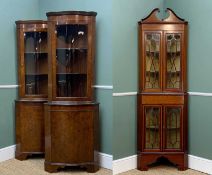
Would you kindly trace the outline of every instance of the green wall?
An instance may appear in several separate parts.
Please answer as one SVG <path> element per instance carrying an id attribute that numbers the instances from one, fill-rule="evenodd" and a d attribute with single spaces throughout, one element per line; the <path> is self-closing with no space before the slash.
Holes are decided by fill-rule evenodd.
<path id="1" fill-rule="evenodd" d="M 1 55 L 0 64 L 0 84 L 16 84 L 17 82 L 16 60 L 16 36 L 15 21 L 17 20 L 24 19 L 30 19 L 34 18 L 36 19 L 39 17 L 38 12 L 38 1 L 36 0 L 1 0 L 0 11 L 1 30 L 0 35 L 1 40 L 0 41 L 0 51 Z"/>
<path id="2" fill-rule="evenodd" d="M 15 109 L 14 100 L 16 97 L 17 90 L 15 89 L 0 89 L 0 96 L 1 102 L 0 109 L 1 113 L 0 118 L 0 148 L 3 148 L 15 144 L 15 126 L 14 113 Z"/>
<path id="3" fill-rule="evenodd" d="M 100 118 L 101 152 L 114 155 L 114 160 L 137 154 L 136 153 L 136 121 L 136 95 L 119 97 L 112 96 L 112 93 L 131 92 L 137 92 L 138 67 L 137 22 L 148 15 L 153 9 L 159 7 L 162 11 L 167 7 L 171 8 L 181 17 L 189 21 L 189 37 L 188 60 L 188 77 L 189 91 L 196 92 L 211 92 L 212 86 L 212 81 L 210 81 L 210 75 L 212 74 L 210 53 L 212 46 L 210 42 L 212 39 L 212 23 L 207 21 L 212 15 L 211 7 L 212 5 L 212 0 L 196 0 L 195 3 L 191 0 L 147 0 L 132 0 L 134 1 L 124 0 L 120 1 L 116 0 L 94 0 L 90 1 L 84 0 L 24 0 L 20 1 L 16 0 L 1 0 L 0 15 L 2 25 L 0 35 L 0 51 L 1 55 L 0 64 L 0 85 L 13 84 L 17 84 L 17 69 L 15 20 L 35 19 L 39 18 L 46 19 L 45 13 L 49 11 L 72 10 L 82 10 L 95 11 L 99 14 L 97 16 L 96 65 L 96 85 L 113 85 L 114 90 L 96 89 L 96 93 L 97 101 L 100 102 Z M 212 141 L 211 137 L 212 129 L 211 125 L 212 121 L 211 112 L 212 97 L 189 96 L 189 153 L 201 157 L 212 159 L 212 154 L 211 149 L 212 145 Z M 1 101 L 0 110 L 0 148 L 15 144 L 14 119 L 14 100 L 17 96 L 17 89 L 0 89 L 0 97 Z M 163 11 L 160 16 L 164 16 Z"/>
<path id="4" fill-rule="evenodd" d="M 0 19 L 1 23 L 0 36 L 0 51 L 1 55 L 0 62 L 0 85 L 13 85 L 17 84 L 17 70 L 16 44 L 15 21 L 21 19 L 29 19 L 33 18 L 37 19 L 39 17 L 38 12 L 38 0 L 2 0 L 0 7 Z M 1 102 L 0 109 L 0 148 L 1 148 L 15 144 L 14 119 L 14 100 L 16 99 L 17 89 L 0 89 L 0 98 Z"/>
<path id="5" fill-rule="evenodd" d="M 212 58 L 211 54 L 212 46 L 211 42 L 212 40 L 212 23 L 210 19 L 212 16 L 212 9 L 211 11 L 212 4 L 212 0 L 195 0 L 195 2 L 192 0 L 165 0 L 164 6 L 172 9 L 181 17 L 185 19 L 189 22 L 189 33 L 188 62 L 188 83 L 190 92 L 212 92 L 212 83 L 211 79 L 212 71 L 211 67 L 212 63 Z M 191 96 L 189 99 L 189 153 L 197 156 L 212 159 L 212 136 L 211 138 L 212 128 L 211 126 L 212 122 L 212 107 L 211 109 L 212 101 L 212 97 L 201 97 Z"/>
<path id="6" fill-rule="evenodd" d="M 96 76 L 96 85 L 107 85 L 112 86 L 112 22 L 111 24 L 112 18 L 112 0 L 94 0 L 90 1 L 84 0 L 39 0 L 40 8 L 40 17 L 46 20 L 46 12 L 51 11 L 78 10 L 93 11 L 97 11 L 96 26 Z M 108 154 L 112 154 L 112 121 L 113 116 L 112 109 L 113 108 L 112 101 L 112 90 L 104 89 L 96 89 L 96 93 L 97 101 L 100 102 L 100 151 Z"/>
<path id="7" fill-rule="evenodd" d="M 129 92 L 137 92 L 138 67 L 138 46 L 137 33 L 138 21 L 145 17 L 155 8 L 163 9 L 163 0 L 135 0 L 131 1 L 127 0 L 117 1 L 119 0 L 114 0 L 113 3 L 112 34 L 113 74 L 113 79 L 114 93 Z M 113 155 L 114 160 L 137 154 L 136 153 L 137 138 L 136 115 L 136 96 L 132 96 L 116 97 L 114 95 L 113 100 Z"/>

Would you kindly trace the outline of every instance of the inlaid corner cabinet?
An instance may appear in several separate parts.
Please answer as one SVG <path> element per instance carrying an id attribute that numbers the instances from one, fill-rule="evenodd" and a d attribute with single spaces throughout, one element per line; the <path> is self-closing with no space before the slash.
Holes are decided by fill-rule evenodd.
<path id="1" fill-rule="evenodd" d="M 16 113 L 16 150 L 15 157 L 20 160 L 23 160 L 27 158 L 27 156 L 34 154 L 44 154 L 44 108 L 43 104 L 47 102 L 48 88 L 48 72 L 47 35 L 47 22 L 39 20 L 34 20 L 32 21 L 16 21 L 17 37 L 18 66 L 18 73 L 19 87 L 18 100 L 15 101 Z"/>
<path id="2" fill-rule="evenodd" d="M 167 159 L 178 167 L 179 170 L 186 170 L 188 166 L 187 139 L 187 124 L 188 119 L 187 108 L 187 81 L 186 77 L 187 71 L 186 63 L 187 41 L 187 22 L 177 16 L 171 9 L 166 9 L 170 16 L 162 20 L 157 17 L 159 9 L 154 9 L 149 16 L 139 22 L 138 31 L 139 29 L 139 78 L 138 109 L 138 127 L 137 132 L 138 166 L 138 170 L 148 170 L 149 166 L 150 165 L 162 157 Z"/>
<path id="3" fill-rule="evenodd" d="M 65 11 L 61 12 L 47 12 L 48 21 L 49 65 L 48 70 L 49 74 L 48 85 L 48 103 L 45 104 L 45 170 L 49 172 L 55 172 L 60 168 L 67 166 L 81 166 L 87 169 L 88 172 L 95 172 L 99 169 L 98 164 L 98 154 L 99 149 L 98 132 L 98 120 L 99 104 L 95 102 L 93 85 L 95 76 L 94 72 L 95 42 L 95 30 L 96 12 L 70 11 Z"/>

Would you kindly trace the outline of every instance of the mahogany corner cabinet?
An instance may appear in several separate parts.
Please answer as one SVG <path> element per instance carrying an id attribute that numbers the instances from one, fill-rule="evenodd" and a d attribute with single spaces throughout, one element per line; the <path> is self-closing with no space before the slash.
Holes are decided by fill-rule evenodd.
<path id="1" fill-rule="evenodd" d="M 171 9 L 166 9 L 170 16 L 162 20 L 157 17 L 158 9 L 154 9 L 149 16 L 143 19 L 139 23 L 139 85 L 138 102 L 137 106 L 138 110 L 137 137 L 138 143 L 137 147 L 138 151 L 138 170 L 148 170 L 149 166 L 150 165 L 162 157 L 167 159 L 179 168 L 179 170 L 186 170 L 188 166 L 188 155 L 187 148 L 188 132 L 187 134 L 188 124 L 187 107 L 188 103 L 187 90 L 187 70 L 186 65 L 187 61 L 186 57 L 187 49 L 187 22 L 177 16 Z"/>
<path id="2" fill-rule="evenodd" d="M 99 105 L 94 98 L 94 87 L 93 89 L 95 75 L 94 70 L 95 46 L 95 32 L 96 12 L 74 11 L 64 11 L 60 12 L 47 12 L 48 22 L 48 40 L 49 48 L 48 73 L 49 77 L 48 82 L 48 103 L 45 104 L 45 170 L 49 172 L 55 172 L 60 168 L 68 166 L 80 166 L 86 168 L 88 172 L 96 172 L 99 168 L 98 154 L 99 148 L 99 136 L 98 123 Z"/>

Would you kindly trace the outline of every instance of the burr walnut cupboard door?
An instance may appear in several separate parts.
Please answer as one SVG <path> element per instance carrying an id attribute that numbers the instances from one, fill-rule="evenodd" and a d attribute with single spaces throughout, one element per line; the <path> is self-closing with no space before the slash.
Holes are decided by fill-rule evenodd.
<path id="1" fill-rule="evenodd" d="M 51 150 L 56 154 L 52 154 L 52 160 L 55 162 L 61 162 L 65 163 L 69 162 L 73 163 L 90 162 L 93 160 L 94 152 L 94 133 L 93 135 L 94 129 L 94 111 L 90 111 L 86 110 L 85 111 L 79 110 L 69 111 L 53 111 L 51 116 L 52 132 L 51 140 L 52 146 Z"/>

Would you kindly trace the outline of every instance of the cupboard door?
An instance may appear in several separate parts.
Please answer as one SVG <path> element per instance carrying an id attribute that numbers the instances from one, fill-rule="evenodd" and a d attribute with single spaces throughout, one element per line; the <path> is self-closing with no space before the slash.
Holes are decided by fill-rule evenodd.
<path id="1" fill-rule="evenodd" d="M 183 74 L 182 70 L 183 54 L 182 47 L 183 49 L 182 42 L 183 34 L 175 31 L 176 32 L 165 32 L 164 35 L 165 48 L 164 55 L 165 61 L 164 66 L 164 78 L 165 76 L 164 83 L 164 90 L 173 91 L 181 91 L 183 86 L 182 78 Z"/>
<path id="2" fill-rule="evenodd" d="M 166 150 L 181 150 L 182 148 L 182 130 L 183 132 L 182 123 L 182 118 L 183 112 L 182 114 L 183 108 L 182 106 L 165 106 L 164 109 L 164 121 L 163 126 L 164 130 L 163 135 L 164 135 L 163 140 L 164 144 L 163 148 Z"/>
<path id="3" fill-rule="evenodd" d="M 41 96 L 46 97 L 48 92 L 47 93 L 48 79 L 48 73 L 47 69 L 48 65 L 47 44 L 47 32 L 45 31 L 28 31 L 23 33 L 24 37 L 24 68 L 25 78 L 24 80 L 25 84 L 24 89 L 25 87 L 25 95 L 27 96 L 31 96 L 36 97 Z"/>
<path id="4" fill-rule="evenodd" d="M 161 120 L 161 106 L 144 106 L 143 110 L 143 114 L 144 118 L 143 117 L 144 123 L 144 128 L 143 126 L 144 132 L 144 142 L 143 146 L 145 151 L 149 151 L 147 150 L 154 151 L 154 150 L 156 151 L 160 150 L 161 146 L 161 125 L 160 126 Z"/>
<path id="5" fill-rule="evenodd" d="M 144 65 L 143 74 L 143 80 L 144 78 L 143 85 L 143 90 L 147 92 L 161 91 L 161 47 L 162 43 L 161 45 L 162 32 L 158 32 L 160 31 L 156 32 L 144 32 L 143 35 L 143 46 L 144 44 L 143 51 L 143 60 L 142 64 Z"/>

